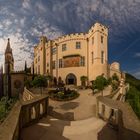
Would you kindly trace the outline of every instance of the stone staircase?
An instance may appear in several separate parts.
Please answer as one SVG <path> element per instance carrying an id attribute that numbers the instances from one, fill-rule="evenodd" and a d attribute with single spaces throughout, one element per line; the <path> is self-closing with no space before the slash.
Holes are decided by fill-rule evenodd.
<path id="1" fill-rule="evenodd" d="M 103 121 L 97 118 L 93 117 L 85 120 L 72 121 L 70 122 L 70 126 L 65 126 L 63 133 L 63 136 L 69 139 L 74 140 L 80 139 L 81 140 L 94 140 L 92 139 L 96 140 L 97 138 L 98 133 L 103 127 L 106 123 Z"/>
<path id="2" fill-rule="evenodd" d="M 22 140 L 47 140 L 45 139 L 50 140 L 97 140 L 98 135 L 97 137 L 99 131 L 104 127 L 106 123 L 98 118 L 92 117 L 88 119 L 75 121 L 66 121 L 57 119 L 50 116 L 46 117 L 48 118 L 44 118 L 41 120 L 36 124 L 26 128 L 24 128 L 21 137 L 22 135 Z M 34 132 L 34 134 L 31 133 Z"/>

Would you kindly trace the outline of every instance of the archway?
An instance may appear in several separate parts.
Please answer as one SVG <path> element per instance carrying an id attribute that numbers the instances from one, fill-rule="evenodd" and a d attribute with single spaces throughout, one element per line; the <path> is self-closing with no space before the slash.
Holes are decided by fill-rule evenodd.
<path id="1" fill-rule="evenodd" d="M 77 80 L 75 75 L 71 73 L 67 75 L 66 78 L 66 84 L 69 85 L 76 85 L 77 84 Z"/>

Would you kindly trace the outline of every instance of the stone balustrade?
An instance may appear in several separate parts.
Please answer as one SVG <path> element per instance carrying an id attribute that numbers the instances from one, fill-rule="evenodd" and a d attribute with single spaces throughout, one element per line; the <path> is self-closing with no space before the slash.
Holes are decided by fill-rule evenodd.
<path id="1" fill-rule="evenodd" d="M 26 102 L 23 100 L 17 101 L 17 102 L 12 109 L 10 113 L 3 123 L 0 126 L 0 140 L 19 140 L 20 138 L 20 133 L 23 127 L 25 127 L 34 123 L 38 121 L 42 117 L 47 115 L 48 107 L 48 96 L 44 95 L 38 97 L 32 98 L 30 98 L 30 95 L 25 97 L 28 97 L 32 100 L 27 100 Z M 27 89 L 26 92 L 26 96 L 28 91 L 29 95 L 30 94 L 30 93 Z"/>
<path id="2" fill-rule="evenodd" d="M 114 128 L 117 128 L 118 132 L 118 134 L 119 140 L 139 140 L 140 138 L 140 122 L 130 105 L 128 103 L 119 101 L 117 100 L 113 100 L 109 98 L 101 96 L 97 97 L 97 117 L 99 117 L 111 124 Z"/>
<path id="3" fill-rule="evenodd" d="M 22 97 L 23 101 L 33 100 L 31 99 L 35 98 L 35 95 L 31 92 L 29 90 L 28 91 L 26 87 L 24 87 L 24 91 Z"/>

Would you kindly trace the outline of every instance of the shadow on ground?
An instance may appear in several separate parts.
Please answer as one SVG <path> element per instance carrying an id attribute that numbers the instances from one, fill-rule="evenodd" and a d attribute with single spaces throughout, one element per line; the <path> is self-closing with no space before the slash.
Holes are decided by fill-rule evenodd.
<path id="1" fill-rule="evenodd" d="M 44 118 L 36 124 L 29 127 L 25 128 L 22 129 L 21 136 L 20 140 L 69 140 L 63 136 L 64 127 L 70 125 L 70 122 L 68 121 L 63 121 L 51 118 L 47 118 L 49 117 L 45 118 Z"/>
<path id="2" fill-rule="evenodd" d="M 74 113 L 72 112 L 68 112 L 63 114 L 55 111 L 54 110 L 52 106 L 49 106 L 48 110 L 48 114 L 53 117 L 61 120 L 65 120 L 74 121 Z"/>
<path id="3" fill-rule="evenodd" d="M 113 129 L 109 124 L 106 124 L 101 130 L 98 134 L 98 140 L 118 140 L 118 131 Z"/>
<path id="4" fill-rule="evenodd" d="M 77 102 L 70 102 L 66 103 L 65 102 L 62 106 L 61 104 L 61 109 L 68 111 L 66 110 L 68 110 L 77 108 L 79 105 L 79 103 Z"/>

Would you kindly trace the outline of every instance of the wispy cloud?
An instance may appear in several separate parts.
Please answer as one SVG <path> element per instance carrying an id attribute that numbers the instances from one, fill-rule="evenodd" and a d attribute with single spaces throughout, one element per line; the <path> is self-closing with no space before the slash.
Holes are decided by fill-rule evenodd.
<path id="1" fill-rule="evenodd" d="M 0 10 L 1 8 L 0 16 L 0 64 L 4 63 L 4 58 L 1 54 L 4 53 L 5 48 L 7 39 L 9 36 L 11 39 L 11 46 L 13 47 L 13 51 L 15 56 L 15 65 L 18 69 L 23 67 L 24 60 L 27 59 L 29 60 L 29 63 L 31 63 L 33 50 L 33 46 L 37 41 L 40 35 L 45 35 L 49 38 L 55 38 L 63 34 L 75 32 L 86 32 L 92 24 L 96 21 L 102 22 L 110 27 L 110 34 L 109 38 L 113 44 L 110 45 L 112 50 L 115 49 L 114 54 L 111 54 L 111 56 L 116 56 L 124 52 L 127 48 L 133 41 L 137 40 L 137 36 L 140 36 L 140 32 L 139 28 L 140 22 L 140 4 L 139 0 L 118 0 L 114 1 L 110 0 L 68 0 L 70 1 L 62 0 L 26 0 L 18 1 L 20 0 L 15 0 L 11 3 L 10 1 L 6 0 L 0 0 Z M 137 53 L 136 56 L 139 57 L 139 53 Z M 132 46 L 128 51 L 133 48 L 133 44 Z"/>
<path id="2" fill-rule="evenodd" d="M 135 53 L 134 57 L 140 57 L 140 52 L 136 53 Z"/>

